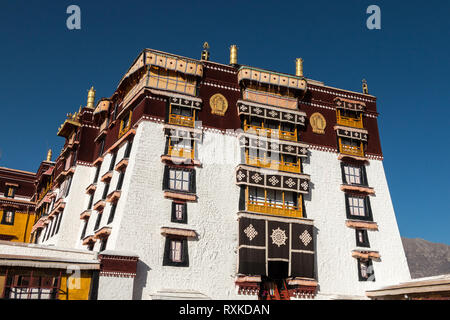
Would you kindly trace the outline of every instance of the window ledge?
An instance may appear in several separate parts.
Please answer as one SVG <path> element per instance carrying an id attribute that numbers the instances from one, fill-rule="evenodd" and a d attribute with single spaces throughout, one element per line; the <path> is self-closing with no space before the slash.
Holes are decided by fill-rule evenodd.
<path id="1" fill-rule="evenodd" d="M 174 228 L 166 227 L 162 227 L 161 230 L 161 234 L 164 236 L 168 236 L 166 235 L 173 236 L 179 236 L 189 238 L 196 238 L 198 237 L 197 233 L 193 230 L 187 229 Z"/>
<path id="2" fill-rule="evenodd" d="M 121 191 L 117 190 L 115 190 L 107 195 L 106 200 L 108 202 L 113 203 L 118 201 L 121 195 Z"/>
<path id="3" fill-rule="evenodd" d="M 100 181 L 104 183 L 107 182 L 109 182 L 111 180 L 113 173 L 113 171 L 111 170 L 107 172 L 101 177 Z"/>
<path id="4" fill-rule="evenodd" d="M 88 219 L 91 215 L 92 210 L 89 209 L 84 211 L 80 214 L 80 219 L 83 220 L 84 220 Z"/>
<path id="5" fill-rule="evenodd" d="M 368 163 L 369 162 L 367 157 L 364 156 L 364 157 L 353 155 L 341 153 L 339 153 L 338 158 L 338 160 L 341 160 L 345 158 L 351 158 L 359 161 L 363 161 Z"/>
<path id="6" fill-rule="evenodd" d="M 346 222 L 346 226 L 350 228 L 357 228 L 371 230 L 378 231 L 378 224 L 375 222 L 368 222 L 351 220 L 347 220 Z"/>
<path id="7" fill-rule="evenodd" d="M 97 166 L 95 165 L 102 163 L 104 159 L 101 155 L 100 157 L 99 157 L 93 162 L 93 166 Z"/>
<path id="8" fill-rule="evenodd" d="M 376 260 L 381 258 L 379 252 L 375 251 L 369 251 L 357 250 L 353 250 L 352 253 L 352 257 L 358 259 L 374 259 Z"/>
<path id="9" fill-rule="evenodd" d="M 85 237 L 82 242 L 83 245 L 88 245 L 96 242 L 97 239 L 96 239 L 94 235 L 90 235 L 86 237 Z"/>
<path id="10" fill-rule="evenodd" d="M 352 185 L 344 184 L 342 185 L 341 185 L 340 189 L 345 192 L 346 191 L 357 191 L 362 193 L 371 194 L 371 195 L 375 194 L 375 192 L 373 188 L 367 186 L 357 185 Z"/>
<path id="11" fill-rule="evenodd" d="M 98 201 L 94 204 L 93 209 L 97 211 L 102 211 L 106 205 L 106 204 L 105 200 L 102 199 Z"/>
<path id="12" fill-rule="evenodd" d="M 127 167 L 128 165 L 129 160 L 128 158 L 124 158 L 118 162 L 114 169 L 116 171 L 121 171 Z"/>
<path id="13" fill-rule="evenodd" d="M 161 158 L 162 162 L 169 162 L 175 164 L 179 164 L 190 165 L 198 167 L 200 167 L 203 165 L 202 164 L 199 160 L 195 159 L 185 158 L 187 157 L 181 157 L 169 155 L 162 155 Z"/>
<path id="14" fill-rule="evenodd" d="M 97 239 L 100 239 L 107 238 L 111 233 L 112 228 L 110 227 L 105 226 L 99 229 L 94 232 L 95 235 L 93 236 Z"/>
<path id="15" fill-rule="evenodd" d="M 165 191 L 164 193 L 164 197 L 167 198 L 183 200 L 190 201 L 197 201 L 197 196 L 194 194 L 189 194 L 173 191 Z"/>
<path id="16" fill-rule="evenodd" d="M 97 187 L 97 184 L 95 183 L 93 183 L 89 185 L 86 189 L 86 194 L 91 194 L 95 192 Z"/>

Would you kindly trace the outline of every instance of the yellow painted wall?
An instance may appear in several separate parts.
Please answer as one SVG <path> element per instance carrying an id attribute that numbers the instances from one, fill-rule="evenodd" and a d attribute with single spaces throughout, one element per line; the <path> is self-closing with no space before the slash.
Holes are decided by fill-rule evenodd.
<path id="1" fill-rule="evenodd" d="M 88 300 L 90 292 L 92 272 L 86 271 L 82 271 L 78 280 L 71 277 L 69 285 L 66 280 L 72 275 L 68 274 L 61 276 L 61 285 L 60 287 L 63 292 L 67 292 L 67 294 L 60 293 L 59 300 Z"/>
<path id="2" fill-rule="evenodd" d="M 33 212 L 29 213 L 16 211 L 13 225 L 0 224 L 0 235 L 11 235 L 15 237 L 10 241 L 17 242 L 24 242 L 29 243 L 30 241 L 31 230 L 35 219 Z M 4 211 L 0 209 L 0 223 L 2 220 Z"/>

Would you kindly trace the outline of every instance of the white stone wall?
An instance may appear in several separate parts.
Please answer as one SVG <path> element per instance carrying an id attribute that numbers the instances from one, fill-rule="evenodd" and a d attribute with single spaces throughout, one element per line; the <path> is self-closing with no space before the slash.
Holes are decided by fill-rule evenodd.
<path id="1" fill-rule="evenodd" d="M 114 220 L 110 225 L 112 232 L 108 240 L 107 249 L 132 252 L 140 257 L 136 278 L 100 277 L 99 290 L 99 299 L 148 299 L 162 292 L 177 292 L 181 291 L 197 293 L 213 299 L 256 299 L 256 297 L 238 295 L 234 282 L 237 269 L 238 226 L 237 221 L 239 190 L 235 182 L 235 168 L 241 162 L 238 141 L 235 135 L 221 133 L 214 130 L 205 130 L 203 141 L 197 146 L 202 167 L 196 168 L 196 177 L 198 202 L 187 204 L 188 224 L 171 223 L 171 200 L 164 198 L 162 188 L 164 165 L 161 160 L 166 141 L 161 123 L 142 121 L 137 129 L 123 183 L 121 197 L 118 202 Z M 382 161 L 371 160 L 367 168 L 368 185 L 374 188 L 376 194 L 370 198 L 374 222 L 378 223 L 379 231 L 369 231 L 370 249 L 380 252 L 381 262 L 373 261 L 376 282 L 360 282 L 358 278 L 357 260 L 350 255 L 356 247 L 355 230 L 345 226 L 346 219 L 345 194 L 339 189 L 342 182 L 340 163 L 335 153 L 310 150 L 310 155 L 303 165 L 304 172 L 311 175 L 311 194 L 304 197 L 307 217 L 314 220 L 316 240 L 316 269 L 319 285 L 318 299 L 365 298 L 365 291 L 390 284 L 409 280 L 410 276 L 386 180 Z M 86 187 L 92 183 L 95 175 L 95 167 L 77 166 L 58 235 L 46 242 L 60 246 L 82 248 L 80 237 L 83 224 L 79 217 L 80 213 L 87 209 L 89 197 L 85 192 Z M 170 227 L 192 229 L 198 233 L 198 239 L 188 241 L 189 267 L 177 267 L 163 266 L 165 237 L 161 235 L 161 227 Z M 99 179 L 108 171 L 112 154 L 107 154 L 102 163 L 93 203 L 97 202 L 102 196 L 104 185 Z M 98 212 L 92 211 L 85 236 L 93 234 Z M 99 228 L 107 224 L 111 206 L 107 202 Z M 114 170 L 108 194 L 116 189 L 119 173 Z M 133 291 L 133 296 L 122 296 L 117 292 L 121 286 Z M 122 159 L 126 146 L 126 142 L 119 148 L 116 163 Z M 100 245 L 98 241 L 94 250 L 99 250 Z"/>
<path id="2" fill-rule="evenodd" d="M 76 244 L 79 236 L 78 227 L 80 224 L 80 215 L 85 209 L 87 205 L 83 202 L 86 196 L 85 189 L 89 184 L 89 179 L 92 168 L 88 166 L 80 165 L 76 165 L 68 195 L 62 200 L 66 203 L 60 225 L 59 232 L 48 238 L 48 240 L 42 242 L 42 239 L 45 232 L 43 228 L 40 236 L 41 244 L 49 245 L 68 248 L 76 248 Z M 56 190 L 58 194 L 57 199 L 59 198 L 59 193 L 64 191 L 60 188 Z"/>
<path id="3" fill-rule="evenodd" d="M 134 279 L 129 277 L 116 277 L 104 276 L 100 275 L 98 285 L 98 293 L 97 300 L 132 300 L 133 286 Z"/>
<path id="4" fill-rule="evenodd" d="M 365 297 L 365 291 L 389 284 L 396 283 L 410 279 L 410 275 L 399 232 L 387 184 L 383 166 L 381 161 L 370 160 L 370 165 L 366 166 L 369 186 L 374 188 L 376 194 L 370 198 L 374 222 L 378 223 L 379 231 L 368 231 L 370 250 L 379 251 L 381 258 L 380 262 L 373 261 L 376 282 L 360 282 L 358 278 L 357 260 L 351 256 L 352 250 L 357 249 L 355 231 L 345 225 L 346 218 L 345 194 L 339 189 L 342 182 L 341 167 L 336 154 L 322 151 L 310 150 L 310 158 L 303 166 L 304 172 L 311 175 L 311 194 L 305 197 L 305 205 L 307 217 L 313 219 L 316 233 L 316 267 L 320 289 L 318 299 L 325 299 L 335 298 L 339 296 L 358 296 Z"/>
<path id="5" fill-rule="evenodd" d="M 238 210 L 239 190 L 235 183 L 235 167 L 239 162 L 239 151 L 236 137 L 207 131 L 198 149 L 203 166 L 196 169 L 198 203 L 187 203 L 188 224 L 171 223 L 171 200 L 163 198 L 162 183 L 164 167 L 160 157 L 164 152 L 165 141 L 162 125 L 150 122 L 142 122 L 137 130 L 124 183 L 123 191 L 116 213 L 116 219 L 108 245 L 110 249 L 132 251 L 140 257 L 135 285 L 135 298 L 149 299 L 151 295 L 163 290 L 190 290 L 199 292 L 213 299 L 247 298 L 236 294 L 235 279 L 238 236 L 236 214 Z M 171 227 L 193 229 L 199 235 L 197 240 L 188 240 L 189 267 L 177 267 L 163 266 L 165 237 L 161 235 L 161 227 Z M 223 147 L 216 147 L 220 140 L 228 149 L 226 161 L 212 161 L 211 156 L 219 152 L 224 155 Z M 232 155 L 238 155 L 235 159 Z"/>

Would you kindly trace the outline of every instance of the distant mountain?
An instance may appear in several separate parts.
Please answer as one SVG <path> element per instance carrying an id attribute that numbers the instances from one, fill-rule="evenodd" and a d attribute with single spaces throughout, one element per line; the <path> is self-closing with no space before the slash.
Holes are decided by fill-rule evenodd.
<path id="1" fill-rule="evenodd" d="M 402 238 L 402 240 L 410 271 L 412 278 L 417 278 L 433 276 L 445 274 L 450 274 L 450 246 L 445 244 L 435 243 L 430 242 L 423 239 L 416 239 Z"/>

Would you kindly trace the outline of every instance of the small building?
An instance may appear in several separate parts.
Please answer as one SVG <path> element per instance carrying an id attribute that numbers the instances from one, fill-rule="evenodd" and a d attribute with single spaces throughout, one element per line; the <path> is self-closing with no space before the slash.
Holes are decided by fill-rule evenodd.
<path id="1" fill-rule="evenodd" d="M 390 286 L 383 287 L 377 290 L 370 290 L 366 293 L 368 297 L 374 300 L 450 300 L 450 274 L 421 278 L 420 278 Z"/>
<path id="2" fill-rule="evenodd" d="M 32 200 L 35 190 L 34 182 L 36 177 L 35 173 L 0 167 L 0 240 L 19 242 L 29 242 L 32 228 L 35 223 L 35 204 Z"/>
<path id="3" fill-rule="evenodd" d="M 138 257 L 132 254 L 127 254 L 116 252 L 94 252 L 90 251 L 46 246 L 5 241 L 0 241 L 0 299 L 37 299 L 60 300 L 86 300 L 109 299 L 131 299 L 134 279 Z"/>

